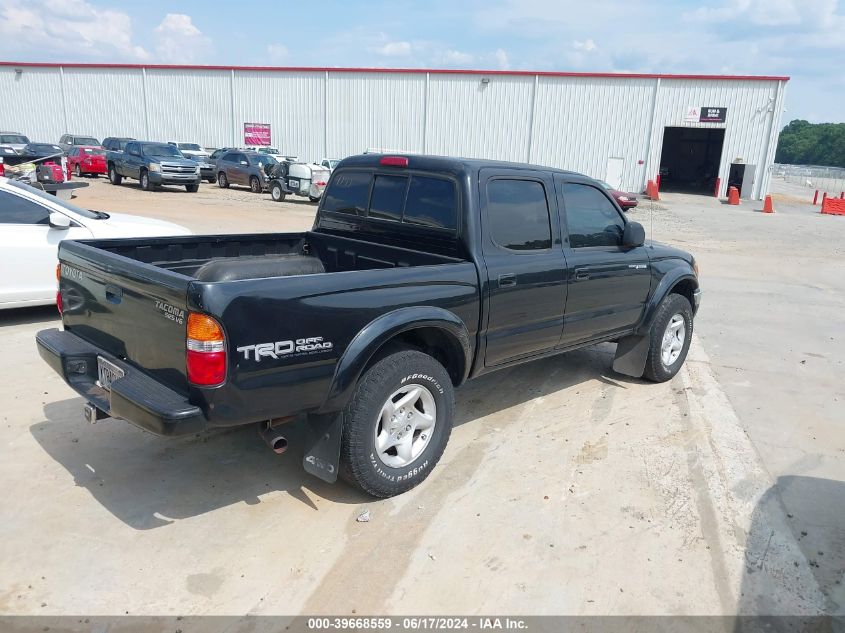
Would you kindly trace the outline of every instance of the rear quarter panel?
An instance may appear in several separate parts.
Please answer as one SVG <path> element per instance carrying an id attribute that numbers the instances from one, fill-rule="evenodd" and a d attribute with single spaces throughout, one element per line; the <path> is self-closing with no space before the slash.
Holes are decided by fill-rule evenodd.
<path id="1" fill-rule="evenodd" d="M 479 320 L 479 292 L 476 268 L 472 261 L 438 265 L 378 270 L 338 272 L 325 274 L 216 283 L 193 283 L 189 291 L 188 306 L 218 317 L 225 331 L 228 353 L 227 382 L 217 389 L 197 389 L 191 399 L 204 408 L 212 426 L 228 426 L 288 415 L 319 408 L 327 397 L 337 363 L 351 341 L 367 324 L 383 314 L 408 306 L 436 306 L 450 311 L 463 320 L 474 346 Z M 257 358 L 253 346 L 267 343 L 280 344 L 279 351 L 287 350 L 298 342 L 319 338 L 320 348 Z"/>

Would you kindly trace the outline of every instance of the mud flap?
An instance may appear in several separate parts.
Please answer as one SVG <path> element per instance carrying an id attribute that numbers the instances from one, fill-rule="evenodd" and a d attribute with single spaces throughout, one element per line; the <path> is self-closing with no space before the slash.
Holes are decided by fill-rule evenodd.
<path id="1" fill-rule="evenodd" d="M 617 346 L 616 355 L 613 362 L 613 370 L 618 373 L 638 378 L 642 377 L 643 375 L 650 345 L 650 336 L 647 334 L 642 336 L 627 336 L 619 339 Z"/>
<path id="2" fill-rule="evenodd" d="M 305 471 L 329 483 L 335 483 L 338 476 L 339 461 L 343 413 L 333 413 L 335 414 L 309 416 L 308 421 L 309 432 L 308 447 L 303 458 L 303 467 Z"/>

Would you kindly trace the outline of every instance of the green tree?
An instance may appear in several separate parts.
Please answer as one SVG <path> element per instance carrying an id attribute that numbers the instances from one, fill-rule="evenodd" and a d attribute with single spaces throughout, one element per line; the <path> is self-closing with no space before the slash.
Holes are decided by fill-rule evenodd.
<path id="1" fill-rule="evenodd" d="M 803 120 L 793 120 L 781 131 L 775 161 L 779 163 L 845 167 L 845 123 L 829 123 L 813 124 Z"/>

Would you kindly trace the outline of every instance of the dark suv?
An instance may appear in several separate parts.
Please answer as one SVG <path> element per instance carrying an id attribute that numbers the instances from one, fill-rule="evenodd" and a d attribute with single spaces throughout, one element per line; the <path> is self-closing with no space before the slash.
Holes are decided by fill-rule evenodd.
<path id="1" fill-rule="evenodd" d="M 268 188 L 268 180 L 265 168 L 275 166 L 278 162 L 273 157 L 253 151 L 237 150 L 230 150 L 220 155 L 216 162 L 217 182 L 221 188 L 227 188 L 231 185 L 240 185 L 247 186 L 255 193 L 260 193 Z"/>
<path id="2" fill-rule="evenodd" d="M 136 139 L 129 137 L 108 137 L 103 140 L 102 147 L 107 150 L 114 151 L 123 151 L 127 143 Z"/>

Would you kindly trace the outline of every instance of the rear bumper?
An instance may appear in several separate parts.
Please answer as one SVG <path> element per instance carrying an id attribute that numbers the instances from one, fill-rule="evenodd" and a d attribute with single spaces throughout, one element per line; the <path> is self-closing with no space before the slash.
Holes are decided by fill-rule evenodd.
<path id="1" fill-rule="evenodd" d="M 184 435 L 198 432 L 206 429 L 206 419 L 201 409 L 189 402 L 187 398 L 157 381 L 131 365 L 107 353 L 70 332 L 54 329 L 41 330 L 36 337 L 39 354 L 75 391 L 108 416 L 123 419 L 143 429 L 158 435 L 167 436 Z M 125 376 L 114 381 L 109 392 L 98 385 L 98 355 L 118 366 L 125 372 Z"/>

